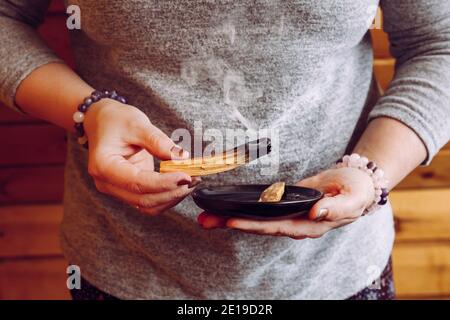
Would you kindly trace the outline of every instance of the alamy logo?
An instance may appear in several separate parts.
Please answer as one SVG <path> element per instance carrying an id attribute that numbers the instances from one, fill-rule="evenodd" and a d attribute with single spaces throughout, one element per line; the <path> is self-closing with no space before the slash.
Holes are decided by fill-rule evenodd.
<path id="1" fill-rule="evenodd" d="M 67 288 L 70 290 L 77 289 L 81 289 L 81 271 L 79 266 L 75 265 L 71 265 L 67 267 L 66 272 L 69 275 L 66 282 Z"/>
<path id="2" fill-rule="evenodd" d="M 77 5 L 69 5 L 66 10 L 66 12 L 69 16 L 66 21 L 66 27 L 70 30 L 80 30 L 81 28 L 81 10 L 79 6 Z"/>

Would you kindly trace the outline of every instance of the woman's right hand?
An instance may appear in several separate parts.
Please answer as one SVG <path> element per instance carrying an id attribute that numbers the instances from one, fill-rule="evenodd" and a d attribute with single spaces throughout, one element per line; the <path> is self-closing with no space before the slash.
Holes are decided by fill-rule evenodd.
<path id="1" fill-rule="evenodd" d="M 180 148 L 167 136 L 160 130 L 154 126 L 143 112 L 130 105 L 126 105 L 110 99 L 104 99 L 92 105 L 85 116 L 84 127 L 89 143 L 89 159 L 88 170 L 100 192 L 113 196 L 135 207 L 144 213 L 151 215 L 156 215 L 174 206 L 188 195 L 194 189 L 191 185 L 200 181 L 184 173 L 166 173 L 162 174 L 154 171 L 154 155 L 162 160 L 175 159 L 185 159 L 189 157 L 189 153 Z"/>

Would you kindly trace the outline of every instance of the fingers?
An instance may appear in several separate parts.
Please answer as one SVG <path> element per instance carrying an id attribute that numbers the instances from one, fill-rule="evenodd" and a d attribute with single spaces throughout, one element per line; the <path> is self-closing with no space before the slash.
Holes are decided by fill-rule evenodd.
<path id="1" fill-rule="evenodd" d="M 306 220 L 293 219 L 274 221 L 260 221 L 244 219 L 232 218 L 227 221 L 227 227 L 250 233 L 254 233 L 262 235 L 281 236 L 286 236 L 295 239 L 316 238 L 320 237 L 336 226 L 336 222 L 318 222 Z"/>
<path id="2" fill-rule="evenodd" d="M 325 220 L 330 221 L 346 219 L 350 219 L 359 217 L 363 213 L 364 207 L 364 203 L 357 197 L 351 194 L 339 194 L 332 197 L 325 197 L 318 201 L 309 212 L 309 218 L 312 220 Z"/>
<path id="3" fill-rule="evenodd" d="M 147 149 L 151 154 L 163 160 L 178 159 L 185 159 L 189 158 L 189 153 L 178 146 L 166 135 L 158 128 L 152 125 L 153 124 L 149 124 L 144 128 L 142 129 L 138 135 L 138 139 L 137 144 L 143 148 Z"/>
<path id="4" fill-rule="evenodd" d="M 150 214 L 156 214 L 176 205 L 177 204 L 193 191 L 193 188 L 188 188 L 186 185 L 173 190 L 164 192 L 147 194 L 139 194 L 133 193 L 119 187 L 100 181 L 96 181 L 96 186 L 99 191 L 106 194 L 111 195 L 135 207 L 137 207 L 143 212 Z"/>
<path id="5" fill-rule="evenodd" d="M 227 218 L 208 213 L 207 212 L 203 212 L 197 217 L 198 222 L 202 227 L 206 229 L 225 228 L 226 226 Z"/>
<path id="6" fill-rule="evenodd" d="M 309 238 L 319 238 L 332 229 L 348 224 L 357 219 L 348 218 L 337 221 L 323 221 L 319 222 L 301 219 L 292 219 L 272 221 L 263 221 L 235 218 L 227 218 L 204 212 L 202 212 L 198 217 L 198 222 L 203 228 L 208 229 L 223 228 L 227 227 L 231 229 L 235 229 L 243 232 L 261 235 L 278 236 L 283 236 L 298 240 Z"/>
<path id="7" fill-rule="evenodd" d="M 152 170 L 143 170 L 122 157 L 118 155 L 106 157 L 99 155 L 95 155 L 96 159 L 89 161 L 89 173 L 96 179 L 121 188 L 134 193 L 151 193 L 168 191 L 176 189 L 181 185 L 186 185 L 192 183 L 192 178 L 188 175 L 182 172 L 161 174 Z"/>
<path id="8" fill-rule="evenodd" d="M 143 213 L 148 215 L 153 216 L 157 215 L 175 206 L 184 199 L 175 199 L 175 200 L 168 202 L 168 203 L 153 207 L 149 208 L 147 208 L 137 207 L 137 209 Z"/>

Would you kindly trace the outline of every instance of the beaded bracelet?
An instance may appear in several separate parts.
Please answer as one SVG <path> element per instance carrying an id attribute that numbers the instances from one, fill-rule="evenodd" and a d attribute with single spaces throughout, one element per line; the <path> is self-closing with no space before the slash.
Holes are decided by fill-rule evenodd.
<path id="1" fill-rule="evenodd" d="M 356 168 L 361 170 L 367 173 L 372 179 L 375 190 L 375 198 L 373 203 L 364 211 L 363 215 L 370 214 L 377 210 L 381 206 L 385 205 L 387 202 L 389 193 L 387 188 L 388 182 L 384 177 L 384 171 L 376 166 L 375 162 L 369 161 L 366 157 L 362 157 L 358 154 L 355 153 L 351 155 L 346 155 L 341 159 L 336 162 L 335 168 L 340 168 L 345 167 Z"/>
<path id="2" fill-rule="evenodd" d="M 84 99 L 83 103 L 78 106 L 77 111 L 73 115 L 73 119 L 75 123 L 74 127 L 78 138 L 78 143 L 82 145 L 86 148 L 88 148 L 88 140 L 85 132 L 83 123 L 85 118 L 85 113 L 87 112 L 91 105 L 103 99 L 108 98 L 113 99 L 121 103 L 126 104 L 127 102 L 125 98 L 121 96 L 115 91 L 101 90 L 103 91 L 95 90 L 89 96 Z"/>

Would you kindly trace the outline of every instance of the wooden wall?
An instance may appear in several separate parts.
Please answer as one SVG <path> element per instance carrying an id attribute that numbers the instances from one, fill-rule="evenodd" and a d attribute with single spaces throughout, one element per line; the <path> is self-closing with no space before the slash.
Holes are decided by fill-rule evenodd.
<path id="1" fill-rule="evenodd" d="M 58 240 L 58 227 L 62 217 L 63 169 L 65 158 L 65 131 L 54 126 L 9 110 L 5 106 L 0 106 L 0 143 L 3 147 L 0 159 L 0 299 L 70 299 L 65 285 L 67 264 L 62 256 Z M 45 23 L 40 29 L 40 33 L 51 47 L 73 67 L 73 61 L 69 48 L 68 32 L 65 25 L 64 7 L 58 2 L 54 2 L 48 12 Z"/>
<path id="2" fill-rule="evenodd" d="M 391 199 L 395 214 L 397 236 L 393 254 L 394 274 L 397 290 L 400 298 L 450 299 L 450 143 L 437 154 L 430 166 L 418 168 L 399 185 L 392 194 Z M 389 53 L 387 35 L 381 30 L 372 30 L 372 34 L 376 59 L 374 65 L 377 79 L 382 88 L 386 88 L 394 75 L 394 67 L 395 61 Z"/>
<path id="3" fill-rule="evenodd" d="M 65 131 L 38 120 L 20 115 L 0 106 L 0 145 L 4 151 L 0 157 L 0 299 L 69 299 L 65 284 L 65 275 L 66 262 L 62 256 L 58 241 L 58 226 L 62 218 L 63 167 L 65 159 Z M 450 147 L 446 146 L 429 167 L 416 169 L 392 194 L 392 200 L 395 211 L 397 234 L 394 256 L 394 270 L 399 298 L 450 298 Z M 73 60 L 70 53 L 62 6 L 57 3 L 52 5 L 44 25 L 40 30 L 41 35 L 47 40 L 50 46 L 73 66 Z M 386 36 L 382 31 L 375 30 L 373 34 L 376 53 L 375 71 L 381 86 L 385 88 L 392 77 L 394 61 L 389 55 Z"/>

